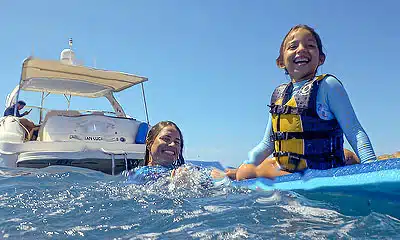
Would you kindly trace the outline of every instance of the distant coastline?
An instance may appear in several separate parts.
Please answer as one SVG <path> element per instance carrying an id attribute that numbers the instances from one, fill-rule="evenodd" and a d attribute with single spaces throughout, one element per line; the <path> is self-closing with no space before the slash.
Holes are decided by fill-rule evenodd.
<path id="1" fill-rule="evenodd" d="M 398 151 L 392 154 L 385 154 L 378 156 L 378 160 L 385 160 L 395 158 L 400 158 L 400 151 Z"/>

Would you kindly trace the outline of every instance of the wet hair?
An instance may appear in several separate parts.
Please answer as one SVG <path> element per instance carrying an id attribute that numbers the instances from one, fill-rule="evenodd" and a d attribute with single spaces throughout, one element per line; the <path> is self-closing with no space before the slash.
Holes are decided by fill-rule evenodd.
<path id="1" fill-rule="evenodd" d="M 150 152 L 151 147 L 155 140 L 157 136 L 161 131 L 163 129 L 168 126 L 172 126 L 173 127 L 179 132 L 181 140 L 181 147 L 178 158 L 172 165 L 175 167 L 177 167 L 184 164 L 184 160 L 182 152 L 183 152 L 184 143 L 182 133 L 181 131 L 175 123 L 171 121 L 161 121 L 153 126 L 148 133 L 146 138 L 146 142 L 145 163 L 146 167 L 149 164 Z"/>
<path id="2" fill-rule="evenodd" d="M 291 28 L 284 38 L 281 44 L 279 52 L 279 55 L 276 60 L 278 67 L 280 67 L 279 62 L 281 62 L 283 59 L 283 54 L 286 41 L 289 35 L 293 32 L 299 29 L 303 29 L 307 30 L 312 34 L 316 41 L 320 56 L 321 58 L 321 56 L 325 58 L 325 54 L 323 51 L 323 47 L 321 39 L 317 32 L 314 29 L 307 25 L 300 24 Z M 288 74 L 288 73 L 285 67 L 285 73 Z"/>
<path id="3" fill-rule="evenodd" d="M 21 100 L 16 103 L 20 105 L 26 106 L 26 103 L 23 101 Z"/>

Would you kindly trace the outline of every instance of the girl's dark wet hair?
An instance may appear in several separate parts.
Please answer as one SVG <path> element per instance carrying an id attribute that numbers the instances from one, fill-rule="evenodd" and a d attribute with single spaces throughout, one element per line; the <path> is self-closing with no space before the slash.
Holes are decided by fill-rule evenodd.
<path id="1" fill-rule="evenodd" d="M 323 47 L 321 39 L 314 29 L 307 25 L 300 24 L 291 28 L 284 38 L 281 44 L 279 52 L 279 55 L 276 60 L 278 67 L 280 67 L 280 64 L 279 64 L 283 59 L 283 54 L 286 41 L 289 35 L 293 32 L 299 29 L 303 29 L 308 30 L 312 34 L 316 41 L 319 52 L 321 58 L 321 56 L 325 58 L 325 54 L 323 51 Z M 285 72 L 286 74 L 287 72 L 285 68 Z"/>
<path id="2" fill-rule="evenodd" d="M 177 167 L 184 164 L 184 160 L 182 152 L 183 152 L 184 143 L 183 136 L 181 131 L 175 123 L 171 121 L 161 121 L 153 126 L 148 133 L 146 139 L 146 144 L 145 161 L 145 165 L 147 166 L 149 162 L 150 152 L 151 147 L 154 142 L 155 139 L 162 129 L 168 126 L 172 126 L 173 127 L 179 132 L 181 140 L 181 149 L 179 153 L 178 159 L 173 163 L 173 166 Z"/>

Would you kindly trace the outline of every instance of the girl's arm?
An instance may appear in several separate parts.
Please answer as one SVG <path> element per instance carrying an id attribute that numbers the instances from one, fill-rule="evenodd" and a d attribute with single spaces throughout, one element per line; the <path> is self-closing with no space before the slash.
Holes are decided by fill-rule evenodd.
<path id="1" fill-rule="evenodd" d="M 269 114 L 268 123 L 265 132 L 264 136 L 260 143 L 253 148 L 253 149 L 249 151 L 248 156 L 248 160 L 243 161 L 243 164 L 251 164 L 258 165 L 265 159 L 274 152 L 274 145 L 273 141 L 270 140 L 270 136 L 272 136 L 272 118 L 270 112 Z"/>
<path id="2" fill-rule="evenodd" d="M 249 151 L 248 155 L 248 159 L 243 162 L 239 168 L 235 169 L 225 169 L 225 175 L 231 179 L 237 179 L 237 173 L 239 169 L 242 173 L 244 169 L 246 169 L 251 166 L 254 166 L 254 171 L 256 170 L 255 166 L 260 165 L 269 155 L 273 153 L 274 147 L 274 143 L 269 139 L 272 134 L 272 119 L 271 114 L 269 114 L 268 123 L 265 132 L 264 136 L 260 143 L 253 148 L 253 149 Z M 214 177 L 219 175 L 216 170 L 213 173 Z M 245 170 L 245 175 L 249 174 L 248 170 Z"/>
<path id="3" fill-rule="evenodd" d="M 333 77 L 327 77 L 321 84 L 320 88 L 321 92 L 319 90 L 318 95 L 321 93 L 325 95 L 324 99 L 325 99 L 330 111 L 334 116 L 337 120 L 343 131 L 348 141 L 357 155 L 360 159 L 361 163 L 364 163 L 376 160 L 376 157 L 371 143 L 366 133 L 359 122 L 348 97 L 347 93 L 344 88 L 340 81 Z"/>

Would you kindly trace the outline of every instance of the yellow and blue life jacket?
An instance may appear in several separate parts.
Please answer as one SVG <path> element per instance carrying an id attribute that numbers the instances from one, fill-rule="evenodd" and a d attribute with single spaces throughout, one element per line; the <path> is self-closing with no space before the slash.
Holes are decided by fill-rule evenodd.
<path id="1" fill-rule="evenodd" d="M 272 116 L 272 124 L 273 134 L 271 137 L 274 142 L 274 156 L 284 171 L 295 172 L 302 171 L 308 168 L 313 169 L 328 169 L 344 165 L 343 138 L 343 132 L 336 119 L 330 120 L 324 120 L 319 117 L 317 113 L 316 104 L 317 95 L 320 82 L 329 75 L 321 75 L 309 81 L 290 97 L 293 87 L 293 83 L 283 84 L 276 88 L 271 98 L 270 109 Z"/>

